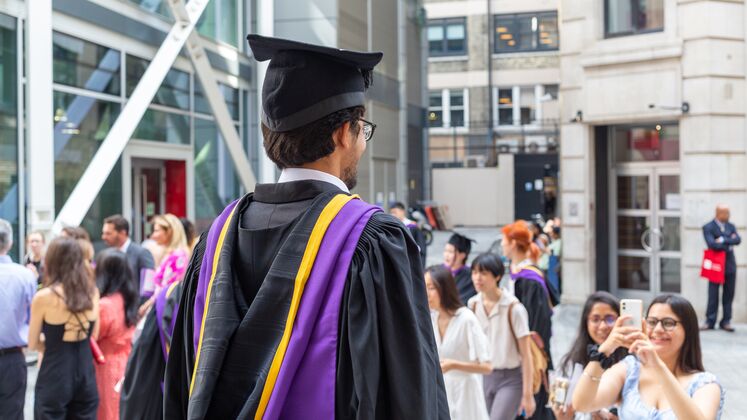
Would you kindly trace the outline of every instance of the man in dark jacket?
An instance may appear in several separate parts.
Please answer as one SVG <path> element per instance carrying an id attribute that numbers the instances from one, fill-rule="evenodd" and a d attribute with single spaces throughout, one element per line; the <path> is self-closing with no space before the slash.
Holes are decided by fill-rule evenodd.
<path id="1" fill-rule="evenodd" d="M 709 249 L 726 252 L 725 279 L 722 298 L 723 310 L 722 320 L 719 324 L 720 328 L 729 332 L 735 332 L 730 323 L 732 314 L 732 303 L 735 291 L 736 271 L 737 267 L 734 254 L 733 247 L 741 243 L 741 239 L 734 225 L 729 223 L 730 211 L 726 205 L 717 205 L 715 219 L 703 226 L 703 234 Z M 708 299 L 706 319 L 706 323 L 701 326 L 701 330 L 714 330 L 717 318 L 719 290 L 720 284 L 709 281 L 708 292 Z"/>
<path id="2" fill-rule="evenodd" d="M 136 290 L 140 290 L 140 281 L 143 270 L 155 268 L 154 259 L 150 251 L 131 241 L 129 237 L 129 222 L 122 215 L 114 215 L 106 218 L 102 228 L 102 240 L 110 247 L 118 249 L 126 254 L 128 263 L 131 269 Z"/>

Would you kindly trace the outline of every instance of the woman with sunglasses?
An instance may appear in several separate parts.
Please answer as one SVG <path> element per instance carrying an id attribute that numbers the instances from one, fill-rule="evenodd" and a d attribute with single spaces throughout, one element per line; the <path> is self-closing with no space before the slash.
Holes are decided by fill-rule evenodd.
<path id="1" fill-rule="evenodd" d="M 642 330 L 625 324 L 631 317 L 625 316 L 618 318 L 608 338 L 598 347 L 589 347 L 589 362 L 574 392 L 573 405 L 577 411 L 592 412 L 616 403 L 620 404 L 619 415 L 621 419 L 655 419 L 660 420 L 683 419 L 720 419 L 724 400 L 724 391 L 714 375 L 705 371 L 702 361 L 697 316 L 690 302 L 677 295 L 662 295 L 653 300 L 648 309 Z M 610 357 L 620 347 L 628 348 L 631 355 L 613 366 Z"/>
<path id="2" fill-rule="evenodd" d="M 616 297 L 606 291 L 597 291 L 588 297 L 584 305 L 577 337 L 570 351 L 562 360 L 560 366 L 560 372 L 566 377 L 571 377 L 574 370 L 574 366 L 579 365 L 583 368 L 589 363 L 588 346 L 593 345 L 601 345 L 609 336 L 620 314 L 619 301 Z M 565 407 L 553 406 L 553 411 L 557 419 L 561 420 L 572 419 L 604 419 L 611 420 L 617 418 L 609 410 L 603 409 L 592 414 L 576 413 L 571 404 Z M 627 354 L 627 350 L 619 347 L 614 354 L 614 360 L 622 360 Z"/>

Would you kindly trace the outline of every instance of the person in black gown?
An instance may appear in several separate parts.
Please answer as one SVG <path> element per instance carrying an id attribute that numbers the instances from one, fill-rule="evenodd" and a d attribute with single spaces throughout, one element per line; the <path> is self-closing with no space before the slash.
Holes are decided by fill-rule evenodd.
<path id="1" fill-rule="evenodd" d="M 376 126 L 364 120 L 365 91 L 382 54 L 347 51 L 250 34 L 248 38 L 254 57 L 260 61 L 270 60 L 262 92 L 262 124 L 265 151 L 282 172 L 277 184 L 257 184 L 254 191 L 231 204 L 214 222 L 206 238 L 200 239 L 195 253 L 204 252 L 204 258 L 193 258 L 186 274 L 166 369 L 164 392 L 164 417 L 169 418 L 349 418 L 372 419 L 409 418 L 447 419 L 449 412 L 429 313 L 418 248 L 404 226 L 397 219 L 349 195 L 355 185 L 358 162 Z M 361 209 L 352 220 L 356 223 L 344 237 L 345 245 L 332 264 L 325 261 L 328 250 L 341 244 L 333 240 L 350 218 L 334 216 L 337 203 L 345 203 L 338 214 Z M 322 344 L 314 339 L 317 330 L 332 329 L 324 351 L 304 351 L 296 331 L 307 327 L 309 348 Z M 318 285 L 316 276 L 330 270 L 334 273 L 324 278 L 340 290 L 315 300 L 309 289 Z M 316 303 L 332 318 L 315 318 L 304 311 Z M 308 372 L 321 364 L 313 360 L 324 360 L 325 376 L 309 379 Z M 320 235 L 328 221 L 330 228 L 321 240 Z"/>
<path id="2" fill-rule="evenodd" d="M 502 228 L 503 238 L 502 242 L 503 254 L 509 258 L 511 262 L 510 271 L 515 295 L 527 310 L 530 330 L 537 333 L 542 339 L 548 363 L 548 371 L 553 369 L 550 347 L 550 341 L 552 333 L 552 308 L 554 300 L 554 294 L 545 280 L 541 270 L 535 265 L 540 252 L 533 240 L 532 234 L 525 221 L 516 221 L 515 223 L 506 225 Z M 548 392 L 544 385 L 535 396 L 535 400 L 537 409 L 531 419 L 554 419 L 554 413 L 546 406 L 548 399 Z"/>
<path id="3" fill-rule="evenodd" d="M 464 304 L 477 293 L 472 282 L 470 267 L 466 264 L 470 253 L 473 240 L 455 232 L 450 238 L 444 249 L 444 266 L 450 270 L 456 281 L 458 291 L 463 304 Z"/>

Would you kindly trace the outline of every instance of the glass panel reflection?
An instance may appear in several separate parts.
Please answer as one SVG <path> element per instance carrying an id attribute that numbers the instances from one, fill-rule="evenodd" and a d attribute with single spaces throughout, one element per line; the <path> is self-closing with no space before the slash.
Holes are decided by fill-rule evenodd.
<path id="1" fill-rule="evenodd" d="M 618 283 L 620 288 L 625 289 L 643 290 L 646 291 L 650 289 L 650 259 L 646 257 L 618 256 Z"/>
<path id="2" fill-rule="evenodd" d="M 120 104 L 61 92 L 54 92 L 54 119 L 55 123 L 54 134 L 55 160 L 55 210 L 59 212 L 109 131 L 120 111 Z"/>
<path id="3" fill-rule="evenodd" d="M 619 249 L 643 249 L 641 241 L 644 233 L 649 227 L 649 222 L 647 217 L 618 216 L 618 225 L 617 229 L 618 237 L 618 245 Z"/>
<path id="4" fill-rule="evenodd" d="M 619 209 L 650 209 L 649 196 L 649 177 L 645 176 L 617 176 L 617 205 Z"/>
<path id="5" fill-rule="evenodd" d="M 660 258 L 661 292 L 680 293 L 681 289 L 680 285 L 681 273 L 681 266 L 679 258 Z"/>
<path id="6" fill-rule="evenodd" d="M 195 226 L 198 232 L 209 229 L 213 219 L 218 215 L 229 202 L 241 195 L 241 186 L 235 172 L 233 162 L 224 145 L 214 121 L 195 118 L 195 147 L 194 151 L 195 185 L 195 202 L 201 204 L 195 208 L 196 214 Z"/>
<path id="7" fill-rule="evenodd" d="M 189 73 L 174 69 L 170 69 L 167 73 L 152 102 L 153 103 L 185 110 L 190 110 L 190 77 Z M 146 60 L 133 56 L 127 54 L 126 73 L 127 86 L 126 89 L 127 95 L 130 96 L 144 74 L 150 62 Z"/>
<path id="8" fill-rule="evenodd" d="M 119 51 L 66 35 L 55 31 L 53 37 L 53 79 L 55 83 L 63 84 L 101 93 L 106 93 L 114 95 L 120 95 L 120 64 L 121 59 Z"/>
<path id="9" fill-rule="evenodd" d="M 679 161 L 679 126 L 675 124 L 661 124 L 648 126 L 616 126 L 611 128 L 615 151 L 615 159 L 617 163 L 628 162 L 661 161 Z"/>
<path id="10" fill-rule="evenodd" d="M 660 187 L 659 208 L 665 210 L 681 210 L 680 179 L 680 175 L 665 175 L 663 176 L 659 176 L 659 181 Z"/>
<path id="11" fill-rule="evenodd" d="M 21 254 L 19 245 L 24 242 L 19 240 L 19 233 L 18 172 L 18 102 L 17 45 L 16 18 L 0 14 L 0 216 L 11 224 L 14 232 L 13 240 L 14 244 L 9 253 L 17 263 L 20 259 Z"/>
<path id="12" fill-rule="evenodd" d="M 174 144 L 190 144 L 190 116 L 181 114 L 161 111 L 148 108 L 134 133 L 132 138 L 164 142 Z"/>
<path id="13" fill-rule="evenodd" d="M 680 217 L 664 217 L 660 219 L 660 229 L 661 233 L 660 242 L 660 249 L 664 251 L 680 251 L 681 247 L 680 222 Z"/>

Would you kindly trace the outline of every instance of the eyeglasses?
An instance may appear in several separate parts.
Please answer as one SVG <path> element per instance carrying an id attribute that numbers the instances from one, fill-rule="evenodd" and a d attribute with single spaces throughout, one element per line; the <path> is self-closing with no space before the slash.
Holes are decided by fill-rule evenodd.
<path id="1" fill-rule="evenodd" d="M 672 331 L 675 327 L 680 322 L 670 317 L 660 319 L 655 317 L 649 317 L 645 320 L 647 324 L 653 331 L 660 322 L 665 331 Z"/>
<path id="2" fill-rule="evenodd" d="M 371 140 L 375 131 L 377 125 L 373 123 L 368 121 L 361 118 L 359 118 L 359 121 L 363 122 L 363 126 L 362 128 L 364 136 L 365 141 L 367 142 Z"/>
<path id="3" fill-rule="evenodd" d="M 588 318 L 589 322 L 594 325 L 598 325 L 602 321 L 609 326 L 613 326 L 615 323 L 617 319 L 617 317 L 613 315 L 607 315 L 603 317 L 597 316 L 596 316 Z"/>

